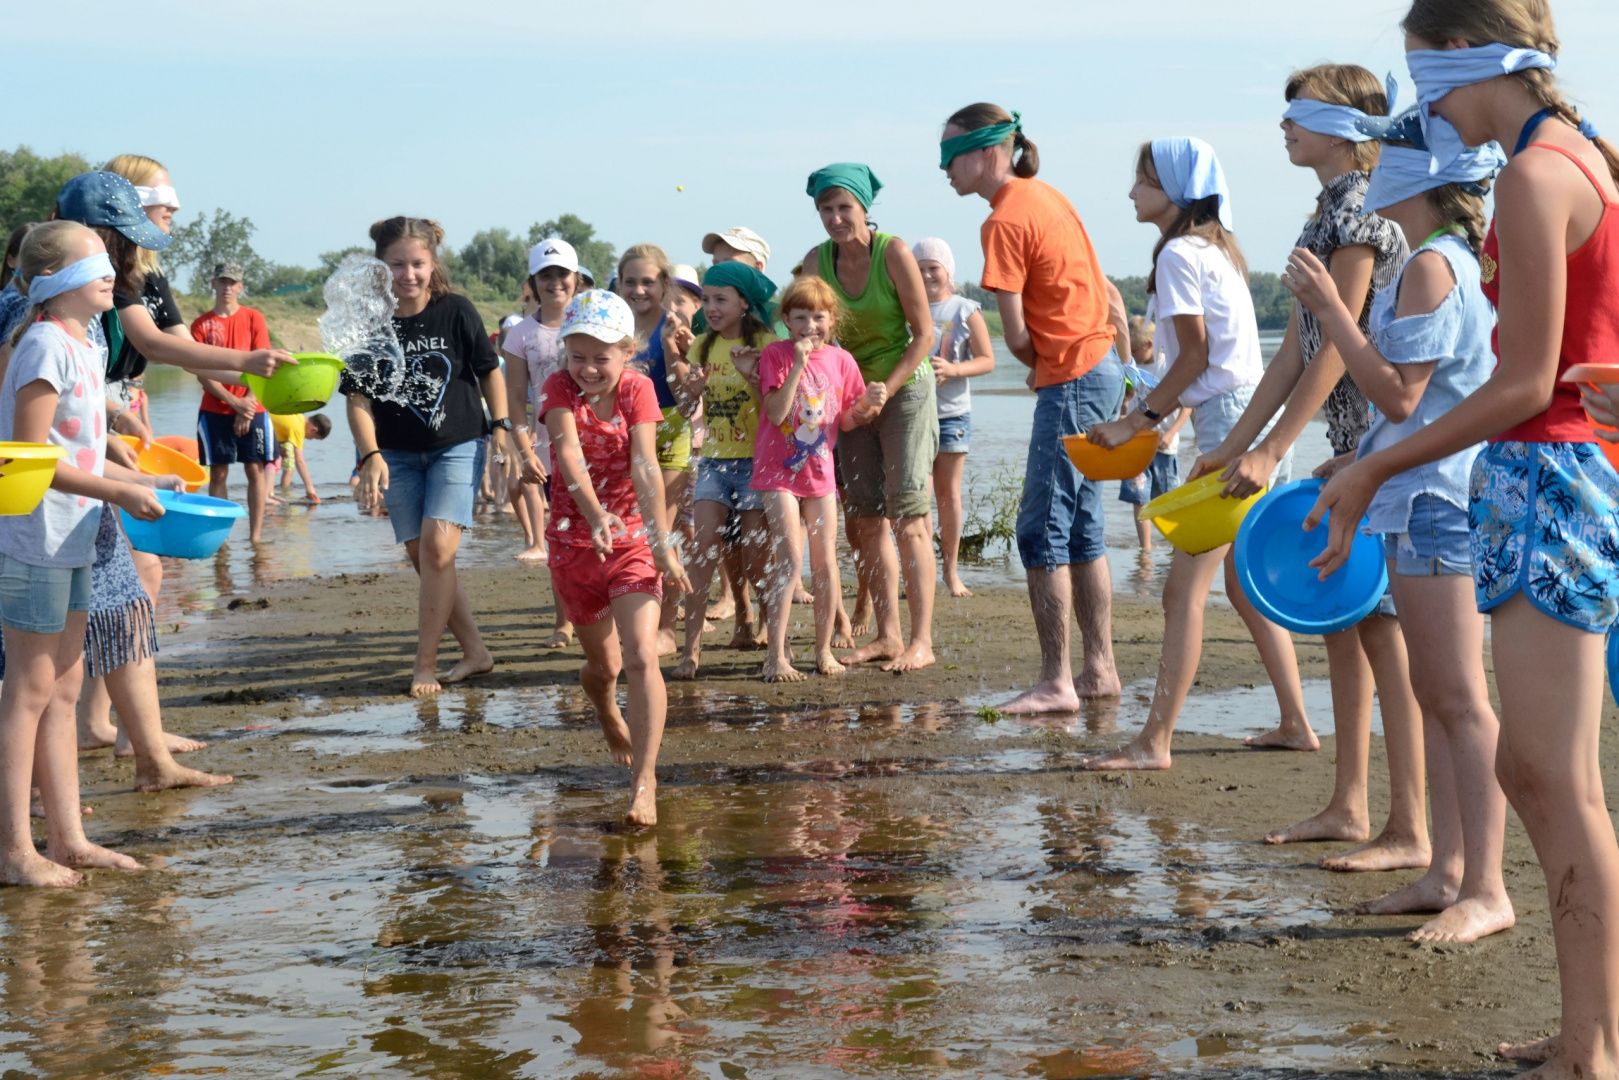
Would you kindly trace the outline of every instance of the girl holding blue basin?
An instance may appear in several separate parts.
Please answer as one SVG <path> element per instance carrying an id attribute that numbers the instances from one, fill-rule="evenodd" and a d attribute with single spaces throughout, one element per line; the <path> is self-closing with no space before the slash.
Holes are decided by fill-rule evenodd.
<path id="1" fill-rule="evenodd" d="M 1499 725 L 1491 704 L 1483 665 L 1484 619 L 1472 602 L 1472 561 L 1469 553 L 1468 478 L 1482 443 L 1396 474 L 1379 488 L 1368 509 L 1369 529 L 1382 535 L 1396 609 L 1410 657 L 1410 682 L 1421 709 L 1433 828 L 1433 856 L 1426 876 L 1363 907 L 1370 914 L 1440 911 L 1440 915 L 1410 935 L 1413 941 L 1467 942 L 1514 925 L 1514 913 L 1501 876 L 1506 803 L 1493 771 Z M 1370 342 L 1343 305 L 1322 262 L 1302 248 L 1294 252 L 1283 282 L 1316 316 L 1377 411 L 1358 451 L 1361 458 L 1397 443 L 1433 422 L 1486 382 L 1495 363 L 1489 344 L 1495 316 L 1481 289 L 1479 252 L 1484 240 L 1483 194 L 1505 160 L 1495 145 L 1469 151 L 1436 173 L 1414 109 L 1393 120 L 1366 123 L 1386 145 L 1366 196 L 1366 207 L 1399 224 L 1417 246 L 1397 278 L 1373 300 Z"/>

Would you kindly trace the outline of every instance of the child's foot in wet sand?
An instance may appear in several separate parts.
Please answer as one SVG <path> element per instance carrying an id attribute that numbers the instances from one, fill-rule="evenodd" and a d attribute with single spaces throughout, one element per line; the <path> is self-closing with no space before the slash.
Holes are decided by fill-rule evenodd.
<path id="1" fill-rule="evenodd" d="M 762 666 L 761 675 L 764 681 L 772 683 L 783 682 L 799 682 L 804 681 L 808 678 L 804 673 L 795 668 L 789 658 L 785 656 L 775 656 L 766 659 Z"/>
<path id="2" fill-rule="evenodd" d="M 852 666 L 878 660 L 885 661 L 895 660 L 903 651 L 904 645 L 900 640 L 878 638 L 840 658 L 841 662 L 846 666 Z"/>
<path id="3" fill-rule="evenodd" d="M 901 654 L 882 666 L 882 670 L 897 673 L 919 670 L 935 663 L 936 659 L 929 643 L 913 641 Z"/>
<path id="4" fill-rule="evenodd" d="M 760 633 L 757 624 L 750 620 L 745 622 L 738 622 L 735 627 L 732 638 L 728 644 L 728 648 L 743 650 L 751 650 L 765 647 L 766 643 L 764 636 Z"/>
<path id="5" fill-rule="evenodd" d="M 541 642 L 541 647 L 548 649 L 558 649 L 565 648 L 572 644 L 573 637 L 571 629 L 567 630 L 559 628 Z"/>
<path id="6" fill-rule="evenodd" d="M 442 687 L 437 677 L 436 670 L 421 671 L 413 671 L 412 681 L 409 691 L 409 696 L 416 698 L 434 695 L 442 692 Z"/>
<path id="7" fill-rule="evenodd" d="M 1338 873 L 1381 872 L 1405 869 L 1427 868 L 1431 861 L 1431 848 L 1426 844 L 1403 838 L 1388 836 L 1384 834 L 1367 843 L 1338 855 L 1323 858 L 1319 864 L 1322 869 Z"/>
<path id="8" fill-rule="evenodd" d="M 625 816 L 625 822 L 631 826 L 648 827 L 657 825 L 656 795 L 656 780 L 650 780 L 637 785 L 630 807 Z"/>
<path id="9" fill-rule="evenodd" d="M 626 767 L 632 765 L 632 747 L 630 734 L 626 722 L 615 704 L 610 712 L 598 712 L 598 719 L 615 764 Z"/>
<path id="10" fill-rule="evenodd" d="M 453 667 L 443 680 L 444 684 L 457 684 L 473 677 L 491 672 L 495 665 L 494 656 L 486 649 L 480 649 L 477 653 L 465 657 Z"/>
<path id="11" fill-rule="evenodd" d="M 1499 1043 L 1497 1049 L 1497 1054 L 1504 1059 L 1536 1063 L 1547 1062 L 1561 1050 L 1561 1034 L 1522 1043 Z"/>
<path id="12" fill-rule="evenodd" d="M 164 731 L 163 736 L 169 753 L 174 754 L 194 752 L 205 748 L 209 745 L 203 741 L 186 738 Z M 118 758 L 130 758 L 135 756 L 133 747 L 123 729 L 119 727 L 113 754 Z M 81 744 L 81 750 L 85 748 Z"/>
<path id="13" fill-rule="evenodd" d="M 1319 740 L 1309 725 L 1307 721 L 1284 721 L 1276 728 L 1263 734 L 1244 738 L 1244 744 L 1252 748 L 1291 750 L 1305 752 L 1319 751 L 1320 745 Z"/>
<path id="14" fill-rule="evenodd" d="M 856 608 L 853 614 L 849 630 L 852 639 L 863 637 L 872 632 L 874 617 L 874 609 L 873 602 L 867 594 L 861 593 L 857 598 Z"/>
<path id="15" fill-rule="evenodd" d="M 1317 815 L 1288 827 L 1271 832 L 1264 837 L 1264 842 L 1271 845 L 1302 842 L 1329 841 L 1363 842 L 1370 836 L 1370 825 L 1364 814 L 1355 814 L 1330 807 Z"/>
<path id="16" fill-rule="evenodd" d="M 1171 769 L 1172 759 L 1167 748 L 1161 751 L 1147 743 L 1133 742 L 1116 751 L 1081 760 L 1080 767 L 1088 771 L 1161 771 Z"/>
<path id="17" fill-rule="evenodd" d="M 945 583 L 951 596 L 955 598 L 967 598 L 973 595 L 970 589 L 963 583 L 958 575 L 946 575 Z"/>
<path id="18" fill-rule="evenodd" d="M 44 820 L 46 815 L 44 810 L 42 798 L 38 788 L 32 788 L 30 795 L 30 816 L 35 819 Z M 81 816 L 88 816 L 94 813 L 93 807 L 81 803 L 80 810 Z"/>
<path id="19" fill-rule="evenodd" d="M 675 680 L 686 681 L 694 680 L 698 674 L 700 659 L 700 649 L 688 651 L 670 673 L 670 678 Z"/>
<path id="20" fill-rule="evenodd" d="M 1009 701 L 995 707 L 998 712 L 1007 715 L 1036 715 L 1077 713 L 1080 707 L 1080 699 L 1071 682 L 1064 683 L 1042 682 Z"/>
<path id="21" fill-rule="evenodd" d="M 813 595 L 799 583 L 793 598 L 793 603 L 797 605 L 813 605 Z"/>
<path id="22" fill-rule="evenodd" d="M 233 782 L 232 775 L 210 774 L 198 770 L 176 765 L 172 761 L 161 767 L 148 769 L 143 765 L 137 765 L 133 790 L 140 793 L 152 793 L 180 788 L 224 786 Z"/>
<path id="23" fill-rule="evenodd" d="M 835 657 L 830 650 L 816 657 L 816 673 L 823 675 L 837 675 L 846 673 L 846 668 Z"/>
<path id="24" fill-rule="evenodd" d="M 78 727 L 78 751 L 85 752 L 113 746 L 120 741 L 122 733 L 120 729 L 114 726 L 108 718 L 102 717 L 99 721 L 81 722 Z"/>
<path id="25" fill-rule="evenodd" d="M 1416 943 L 1457 944 L 1470 943 L 1515 926 L 1515 913 L 1509 900 L 1503 895 L 1497 898 L 1471 898 L 1460 901 L 1444 909 L 1433 919 L 1406 936 L 1407 940 Z"/>
<path id="26" fill-rule="evenodd" d="M 137 871 L 145 868 L 133 858 L 85 841 L 60 851 L 47 847 L 47 856 L 50 861 L 71 869 L 100 868 Z"/>
<path id="27" fill-rule="evenodd" d="M 78 885 L 82 880 L 82 876 L 71 869 L 41 856 L 36 852 L 28 851 L 15 860 L 0 861 L 0 885 L 13 886 L 66 887 Z"/>
<path id="28" fill-rule="evenodd" d="M 657 632 L 656 641 L 656 654 L 660 657 L 675 654 L 679 649 L 679 642 L 673 630 L 660 628 Z"/>
<path id="29" fill-rule="evenodd" d="M 854 649 L 854 638 L 852 632 L 852 623 L 840 597 L 835 615 L 834 626 L 834 631 L 831 644 L 834 649 Z"/>
<path id="30" fill-rule="evenodd" d="M 516 560 L 533 566 L 545 565 L 548 561 L 548 554 L 545 549 L 537 546 L 526 549 L 512 556 Z"/>
<path id="31" fill-rule="evenodd" d="M 705 612 L 706 619 L 716 622 L 732 619 L 736 613 L 736 606 L 733 598 L 728 591 L 718 600 L 708 603 Z"/>

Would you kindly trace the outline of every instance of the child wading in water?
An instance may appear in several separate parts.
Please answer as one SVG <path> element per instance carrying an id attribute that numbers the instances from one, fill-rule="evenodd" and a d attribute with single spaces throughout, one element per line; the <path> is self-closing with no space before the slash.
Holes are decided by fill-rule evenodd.
<path id="1" fill-rule="evenodd" d="M 968 378 L 993 372 L 995 365 L 991 339 L 978 302 L 955 294 L 953 280 L 955 266 L 952 251 L 943 239 L 927 238 L 917 241 L 912 248 L 929 302 L 939 352 L 931 359 L 936 376 L 939 443 L 932 474 L 939 519 L 939 540 L 943 579 L 951 595 L 958 598 L 972 595 L 959 576 L 958 562 L 963 516 L 961 485 L 971 431 L 971 402 Z"/>
<path id="2" fill-rule="evenodd" d="M 66 452 L 42 501 L 29 515 L 0 517 L 0 619 L 8 665 L 0 696 L 0 884 L 68 886 L 81 881 L 73 867 L 141 868 L 137 861 L 88 842 L 81 823 L 74 709 L 82 684 L 85 630 L 91 597 L 91 570 L 104 499 L 149 522 L 165 513 L 151 487 L 156 482 L 178 488 L 177 478 L 146 478 L 105 461 L 105 351 L 88 343 L 88 323 L 113 306 L 114 268 L 98 235 L 80 224 L 61 221 L 42 224 L 29 233 L 19 252 L 18 281 L 31 306 L 17 332 L 0 395 L 0 440 L 56 445 Z M 47 819 L 47 857 L 39 856 L 31 835 L 29 798 L 31 776 L 38 780 Z"/>
<path id="3" fill-rule="evenodd" d="M 841 586 L 836 556 L 837 509 L 833 454 L 838 432 L 871 422 L 886 401 L 886 386 L 880 382 L 864 383 L 854 356 L 832 344 L 838 320 L 837 299 L 830 285 L 818 277 L 800 277 L 786 289 L 779 306 L 792 339 L 767 345 L 760 359 L 759 376 L 765 414 L 758 433 L 751 486 L 762 494 L 774 551 L 771 558 L 772 577 L 765 594 L 769 651 L 761 673 L 767 681 L 800 681 L 804 676 L 791 665 L 787 643 L 793 591 L 800 581 L 804 537 L 799 527 L 801 509 L 808 533 L 813 580 L 816 671 L 834 675 L 846 670 L 832 655 L 832 639 Z"/>
<path id="4" fill-rule="evenodd" d="M 748 576 L 757 586 L 766 579 L 768 557 L 763 495 L 752 487 L 754 449 L 759 421 L 759 397 L 754 381 L 760 350 L 777 339 L 769 329 L 774 285 L 764 274 L 739 261 L 716 264 L 706 274 L 702 285 L 708 330 L 700 340 L 690 341 L 688 330 L 675 342 L 688 348 L 682 359 L 693 365 L 685 393 L 703 398 L 706 431 L 695 486 L 696 536 L 692 562 L 692 591 L 687 600 L 683 656 L 671 676 L 678 679 L 695 679 L 699 667 L 702 632 L 709 585 L 721 555 L 722 531 L 732 513 L 740 516 L 742 550 Z M 738 611 L 739 638 L 742 614 Z"/>
<path id="5" fill-rule="evenodd" d="M 552 489 L 553 513 L 548 527 L 553 585 L 560 606 L 577 630 L 586 658 L 579 680 L 592 701 L 615 762 L 632 768 L 631 799 L 626 821 L 646 827 L 657 823 L 655 767 L 668 704 L 655 646 L 662 593 L 661 579 L 682 592 L 690 587 L 671 543 L 655 444 L 657 426 L 663 419 L 649 378 L 624 368 L 637 349 L 632 312 L 620 297 L 592 289 L 570 301 L 560 328 L 568 366 L 545 380 L 539 409 L 550 434 L 559 481 Z M 621 669 L 629 675 L 628 723 L 616 704 L 616 684 Z"/>

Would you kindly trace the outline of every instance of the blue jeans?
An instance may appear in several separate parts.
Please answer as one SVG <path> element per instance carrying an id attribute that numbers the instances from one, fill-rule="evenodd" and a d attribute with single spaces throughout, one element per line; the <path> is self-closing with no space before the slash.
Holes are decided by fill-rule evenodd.
<path id="1" fill-rule="evenodd" d="M 1045 568 L 1089 562 L 1101 557 L 1105 552 L 1103 491 L 1101 482 L 1084 478 L 1067 458 L 1061 436 L 1086 432 L 1093 425 L 1117 417 L 1123 398 L 1124 386 L 1122 366 L 1112 350 L 1096 366 L 1079 379 L 1038 389 L 1023 494 L 1016 528 L 1019 553 L 1024 569 Z"/>
<path id="2" fill-rule="evenodd" d="M 1395 573 L 1404 576 L 1471 575 L 1470 531 L 1467 511 L 1433 495 L 1424 493 L 1413 498 L 1405 533 L 1385 534 L 1385 555 L 1394 563 Z"/>
<path id="3" fill-rule="evenodd" d="M 969 452 L 971 429 L 971 417 L 969 412 L 952 417 L 942 417 L 938 420 L 940 432 L 939 453 L 959 453 L 964 454 Z"/>
<path id="4" fill-rule="evenodd" d="M 92 582 L 90 565 L 79 567 L 42 567 L 23 562 L 11 556 L 0 554 L 0 623 L 11 629 L 34 634 L 59 634 L 64 632 L 68 611 L 88 611 L 90 607 Z"/>
<path id="5" fill-rule="evenodd" d="M 1121 481 L 1119 501 L 1140 507 L 1179 485 L 1178 460 L 1176 456 L 1165 452 L 1157 452 L 1152 463 L 1144 473 L 1137 477 Z"/>
<path id="6" fill-rule="evenodd" d="M 428 452 L 384 450 L 380 453 L 389 470 L 388 487 L 383 494 L 397 543 L 406 543 L 421 536 L 423 519 L 430 518 L 446 521 L 466 529 L 472 524 L 477 479 L 474 472 L 478 440 L 469 441 Z"/>
<path id="7" fill-rule="evenodd" d="M 722 459 L 702 457 L 698 462 L 694 501 L 712 501 L 738 511 L 763 510 L 763 493 L 751 488 L 753 458 Z"/>

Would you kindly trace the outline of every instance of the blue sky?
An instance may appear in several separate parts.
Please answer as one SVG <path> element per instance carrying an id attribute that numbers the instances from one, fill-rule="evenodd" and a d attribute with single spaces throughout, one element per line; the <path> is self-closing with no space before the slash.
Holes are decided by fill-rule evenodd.
<path id="1" fill-rule="evenodd" d="M 30 5 L 6 13 L 5 78 L 13 97 L 3 141 L 48 153 L 75 149 L 98 161 L 120 151 L 145 153 L 169 164 L 184 205 L 180 219 L 219 206 L 255 221 L 259 252 L 278 261 L 311 264 L 319 252 L 362 242 L 372 220 L 400 212 L 437 217 L 456 246 L 490 225 L 525 231 L 530 223 L 574 211 L 619 247 L 657 241 L 678 261 L 698 261 L 704 232 L 746 223 L 772 242 L 777 280 L 823 235 L 803 185 L 809 171 L 832 160 L 865 160 L 886 183 L 872 217 L 908 240 L 935 234 L 951 242 L 962 278 L 977 278 L 983 201 L 955 197 L 937 168 L 938 128 L 955 107 L 985 99 L 1019 110 L 1042 152 L 1042 177 L 1066 192 L 1087 224 L 1108 274 L 1145 273 L 1155 233 L 1135 221 L 1126 195 L 1136 146 L 1155 136 L 1197 134 L 1217 147 L 1231 179 L 1238 234 L 1254 267 L 1277 271 L 1313 202 L 1314 176 L 1288 165 L 1278 132 L 1282 85 L 1291 69 L 1330 59 L 1403 75 L 1402 2 L 1346 5 L 1308 0 L 1107 0 L 893 3 L 878 0 L 742 5 L 700 0 L 587 4 L 482 0 L 294 0 L 226 5 L 181 1 L 146 10 L 88 0 L 70 6 Z M 1598 125 L 1619 133 L 1619 84 L 1611 75 L 1619 47 L 1619 7 L 1610 0 L 1555 0 L 1566 90 Z"/>

